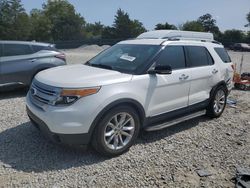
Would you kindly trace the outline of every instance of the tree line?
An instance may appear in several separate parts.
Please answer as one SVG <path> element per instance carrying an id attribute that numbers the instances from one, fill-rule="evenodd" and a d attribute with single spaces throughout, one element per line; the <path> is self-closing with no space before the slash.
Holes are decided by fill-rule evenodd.
<path id="1" fill-rule="evenodd" d="M 119 8 L 114 17 L 114 21 L 112 26 L 104 26 L 101 22 L 91 23 L 87 23 L 85 19 L 78 13 L 76 11 L 73 5 L 66 0 L 49 0 L 42 5 L 42 9 L 32 9 L 29 14 L 26 12 L 20 0 L 0 0 L 0 40 L 32 40 L 48 42 L 76 40 L 93 39 L 124 39 L 133 38 L 146 31 L 144 25 L 138 20 L 134 20 L 130 18 L 129 14 Z M 201 16 L 196 20 L 188 21 L 178 26 L 167 23 L 157 23 L 154 30 L 167 29 L 190 31 L 199 31 L 210 32 L 215 35 L 216 40 L 228 43 L 243 42 L 250 43 L 250 32 L 246 33 L 240 30 L 233 29 L 222 32 L 216 24 L 216 20 L 209 13 Z M 250 27 L 250 12 L 246 15 L 247 22 L 245 27 Z"/>

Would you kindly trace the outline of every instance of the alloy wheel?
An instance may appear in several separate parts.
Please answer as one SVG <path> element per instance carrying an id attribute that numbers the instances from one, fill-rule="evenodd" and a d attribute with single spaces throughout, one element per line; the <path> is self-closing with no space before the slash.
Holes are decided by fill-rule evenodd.
<path id="1" fill-rule="evenodd" d="M 121 113 L 115 114 L 108 122 L 105 127 L 104 132 L 104 140 L 107 147 L 112 150 L 119 150 L 124 148 L 131 140 L 132 139 L 135 132 L 135 121 L 133 117 L 129 114 L 125 112 L 123 112 Z"/>
<path id="2" fill-rule="evenodd" d="M 225 93 L 221 88 L 216 94 L 214 101 L 214 105 L 213 108 L 215 113 L 218 114 L 222 112 L 224 108 L 226 101 L 226 95 Z"/>

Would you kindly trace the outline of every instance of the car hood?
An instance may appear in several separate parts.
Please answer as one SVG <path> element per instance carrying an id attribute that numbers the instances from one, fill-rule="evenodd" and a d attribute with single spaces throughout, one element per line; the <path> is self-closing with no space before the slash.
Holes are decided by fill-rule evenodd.
<path id="1" fill-rule="evenodd" d="M 67 88 L 76 88 L 87 87 L 100 86 L 112 84 L 116 83 L 127 82 L 131 80 L 132 76 L 132 75 L 128 74 L 124 74 L 117 71 L 110 70 L 94 67 L 89 66 L 81 64 L 77 64 L 79 65 L 70 65 L 57 67 L 49 69 L 42 71 L 35 76 L 36 80 L 47 85 L 58 87 Z"/>

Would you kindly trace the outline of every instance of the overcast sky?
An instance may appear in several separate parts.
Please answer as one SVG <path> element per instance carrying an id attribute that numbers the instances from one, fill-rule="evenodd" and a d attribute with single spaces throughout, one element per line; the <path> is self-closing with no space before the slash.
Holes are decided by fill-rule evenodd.
<path id="1" fill-rule="evenodd" d="M 157 23 L 165 23 L 166 21 L 177 26 L 188 20 L 194 20 L 206 13 L 210 13 L 217 20 L 217 24 L 222 31 L 229 29 L 236 29 L 247 30 L 243 26 L 247 23 L 246 19 L 246 15 L 250 10 L 250 0 L 69 0 L 70 3 L 74 5 L 77 11 L 84 17 L 86 21 L 92 23 L 100 21 L 105 25 L 112 25 L 114 20 L 114 16 L 118 8 L 120 8 L 128 12 L 131 18 L 140 20 L 148 30 L 152 30 Z M 47 0 L 22 0 L 24 7 L 28 12 L 34 8 L 41 8 L 43 3 Z"/>

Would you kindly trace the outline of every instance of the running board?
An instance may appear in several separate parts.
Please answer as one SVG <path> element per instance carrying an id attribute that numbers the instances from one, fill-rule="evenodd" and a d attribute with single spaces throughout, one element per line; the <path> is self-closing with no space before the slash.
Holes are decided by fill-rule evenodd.
<path id="1" fill-rule="evenodd" d="M 186 116 L 184 116 L 180 118 L 175 119 L 171 121 L 160 124 L 153 126 L 148 127 L 144 130 L 149 131 L 155 131 L 160 130 L 173 125 L 180 123 L 184 121 L 186 121 L 197 117 L 202 116 L 206 114 L 206 110 L 202 110 L 204 111 L 200 111 Z"/>

